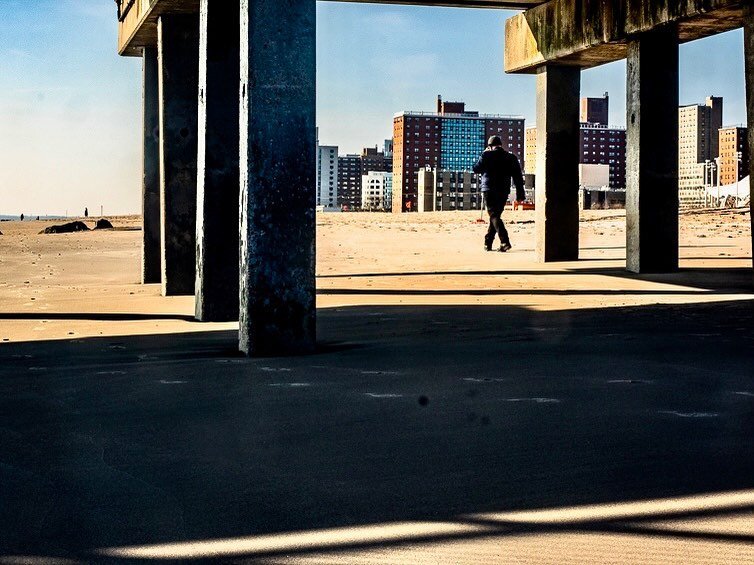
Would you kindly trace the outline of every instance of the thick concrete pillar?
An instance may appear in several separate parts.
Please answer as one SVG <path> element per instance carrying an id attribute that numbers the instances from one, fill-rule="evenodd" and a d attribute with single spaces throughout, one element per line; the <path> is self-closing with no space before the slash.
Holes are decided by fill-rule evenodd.
<path id="1" fill-rule="evenodd" d="M 160 148 L 158 62 L 156 47 L 144 47 L 143 52 L 143 165 L 142 188 L 142 284 L 161 283 L 160 194 Z"/>
<path id="2" fill-rule="evenodd" d="M 579 236 L 578 177 L 579 154 L 580 68 L 546 65 L 537 70 L 537 119 L 536 208 L 536 249 L 537 259 L 542 262 L 571 261 L 578 259 Z"/>
<path id="3" fill-rule="evenodd" d="M 679 85 L 678 33 L 676 25 L 672 24 L 630 39 L 628 47 L 627 72 L 627 191 L 626 199 L 627 232 L 627 269 L 637 273 L 670 272 L 678 269 L 679 240 L 678 203 L 678 119 Z"/>
<path id="4" fill-rule="evenodd" d="M 197 130 L 198 98 L 198 67 L 199 15 L 164 15 L 159 18 L 158 25 L 159 88 L 160 106 L 160 182 L 161 186 L 162 284 L 163 295 L 194 295 L 195 278 Z"/>
<path id="5" fill-rule="evenodd" d="M 241 128 L 240 135 L 241 205 L 240 212 L 241 250 L 239 347 L 249 355 L 290 355 L 311 352 L 315 346 L 315 262 L 316 138 L 315 131 L 316 25 L 315 0 L 289 0 L 283 3 L 264 0 L 241 0 Z"/>
<path id="6" fill-rule="evenodd" d="M 748 3 L 743 7 L 744 27 L 744 60 L 746 83 L 747 119 L 749 155 L 754 156 L 754 5 Z M 750 208 L 751 212 L 750 216 L 752 235 L 752 249 L 754 249 L 754 200 L 750 198 Z M 749 174 L 754 176 L 754 159 L 749 159 Z"/>
<path id="7" fill-rule="evenodd" d="M 239 79 L 240 13 L 239 0 L 226 0 L 222 2 L 202 0 L 200 7 L 199 86 L 199 117 L 198 122 L 196 288 L 195 313 L 199 321 L 229 321 L 238 319 L 239 305 L 239 213 Z"/>

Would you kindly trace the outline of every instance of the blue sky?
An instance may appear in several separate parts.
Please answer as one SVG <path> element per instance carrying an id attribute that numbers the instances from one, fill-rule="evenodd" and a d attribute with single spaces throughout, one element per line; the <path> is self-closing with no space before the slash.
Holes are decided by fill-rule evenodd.
<path id="1" fill-rule="evenodd" d="M 80 213 L 85 206 L 97 211 L 102 204 L 108 213 L 137 212 L 140 205 L 140 159 L 141 65 L 138 59 L 120 58 L 115 53 L 116 33 L 115 9 L 112 0 L 0 0 L 0 213 Z M 362 146 L 379 144 L 391 134 L 393 113 L 403 110 L 432 110 L 437 93 L 447 100 L 466 100 L 468 107 L 482 112 L 521 115 L 534 124 L 534 77 L 505 75 L 502 71 L 503 23 L 513 12 L 318 2 L 318 119 L 321 143 L 339 145 L 342 153 L 358 151 Z M 725 97 L 725 124 L 745 122 L 742 41 L 740 30 L 681 47 L 681 103 L 698 103 L 711 94 Z M 619 62 L 582 73 L 582 96 L 598 96 L 607 90 L 611 97 L 610 120 L 617 125 L 625 124 L 625 63 Z"/>

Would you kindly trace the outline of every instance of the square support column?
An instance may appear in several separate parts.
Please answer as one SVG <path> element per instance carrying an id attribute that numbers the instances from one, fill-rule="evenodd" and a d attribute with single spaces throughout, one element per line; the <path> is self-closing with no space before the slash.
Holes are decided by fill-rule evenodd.
<path id="1" fill-rule="evenodd" d="M 573 67 L 546 65 L 537 70 L 537 123 L 536 204 L 536 259 L 541 262 L 573 261 L 578 259 L 579 245 L 579 210 L 578 201 L 579 179 L 579 150 L 580 68 Z"/>
<path id="2" fill-rule="evenodd" d="M 196 258 L 196 191 L 197 143 L 199 15 L 171 15 L 160 16 L 158 23 L 160 122 L 160 156 L 162 264 L 162 291 L 165 296 L 194 294 Z"/>
<path id="3" fill-rule="evenodd" d="M 202 0 L 200 7 L 199 86 L 199 117 L 198 121 L 196 286 L 195 313 L 199 321 L 232 321 L 238 319 L 239 305 L 239 102 L 240 11 L 239 0 L 225 0 L 221 2 Z"/>
<path id="4" fill-rule="evenodd" d="M 747 126 L 749 150 L 749 155 L 754 156 L 754 117 L 754 6 L 748 3 L 743 7 L 744 29 L 744 60 L 746 84 L 747 120 Z M 751 199 L 751 192 L 750 194 L 750 213 L 752 244 L 752 249 L 754 249 L 754 200 Z M 749 158 L 749 168 L 750 180 L 754 172 L 754 159 Z"/>
<path id="5" fill-rule="evenodd" d="M 679 244 L 678 130 L 679 76 L 678 34 L 675 24 L 636 36 L 629 41 L 627 65 L 627 156 L 626 235 L 627 270 L 637 273 L 654 273 L 671 272 L 678 269 Z"/>
<path id="6" fill-rule="evenodd" d="M 239 346 L 241 351 L 253 356 L 302 354 L 314 351 L 316 338 L 315 263 L 316 147 L 315 117 L 316 85 L 316 19 L 315 0 L 290 0 L 283 2 L 264 0 L 241 0 L 241 96 L 240 167 L 241 174 L 240 217 L 241 249 Z"/>
<path id="7" fill-rule="evenodd" d="M 158 65 L 157 48 L 146 46 L 143 50 L 143 156 L 142 195 L 142 284 L 161 283 L 160 175 L 160 145 Z"/>

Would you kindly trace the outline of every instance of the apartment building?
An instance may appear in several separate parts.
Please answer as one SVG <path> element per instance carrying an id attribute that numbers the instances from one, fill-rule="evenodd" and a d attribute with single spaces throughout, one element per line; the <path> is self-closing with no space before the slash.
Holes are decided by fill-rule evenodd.
<path id="1" fill-rule="evenodd" d="M 394 134 L 393 141 L 393 213 L 418 211 L 418 175 L 420 170 L 431 169 L 454 171 L 470 171 L 474 164 L 485 147 L 487 138 L 499 134 L 505 147 L 523 161 L 524 157 L 524 119 L 520 117 L 500 115 L 481 115 L 475 111 L 467 111 L 463 102 L 445 102 L 438 96 L 436 112 L 402 112 L 394 116 L 393 127 Z"/>
<path id="2" fill-rule="evenodd" d="M 704 187 L 714 176 L 713 167 L 704 166 L 706 162 L 712 163 L 719 154 L 719 131 L 722 126 L 723 110 L 723 98 L 709 96 L 703 105 L 696 104 L 681 106 L 679 112 L 679 192 L 680 206 L 685 208 L 705 206 L 705 192 Z"/>

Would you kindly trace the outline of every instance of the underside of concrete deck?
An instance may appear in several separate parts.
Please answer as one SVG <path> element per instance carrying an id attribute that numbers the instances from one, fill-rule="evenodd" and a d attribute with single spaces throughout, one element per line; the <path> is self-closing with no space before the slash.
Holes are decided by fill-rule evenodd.
<path id="1" fill-rule="evenodd" d="M 685 43 L 743 27 L 742 0 L 669 0 L 665 1 L 629 0 L 618 2 L 596 2 L 589 0 L 549 0 L 507 20 L 505 34 L 505 71 L 511 73 L 535 73 L 538 67 L 546 63 L 573 66 L 584 69 L 627 58 L 629 40 L 640 34 L 670 25 L 678 26 L 678 42 Z"/>
<path id="2" fill-rule="evenodd" d="M 157 41 L 157 19 L 164 14 L 191 13 L 199 13 L 200 0 L 121 0 L 121 10 L 118 48 L 120 55 L 141 56 L 143 46 L 155 45 Z M 379 4 L 414 5 L 441 7 L 502 9 L 527 9 L 541 4 L 544 0 L 335 0 L 333 1 Z"/>

